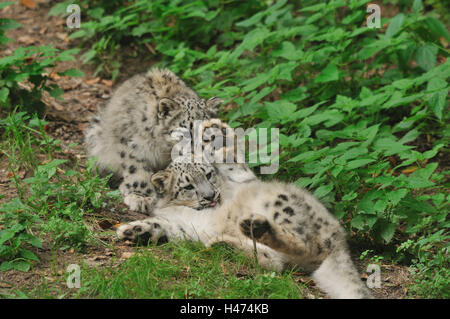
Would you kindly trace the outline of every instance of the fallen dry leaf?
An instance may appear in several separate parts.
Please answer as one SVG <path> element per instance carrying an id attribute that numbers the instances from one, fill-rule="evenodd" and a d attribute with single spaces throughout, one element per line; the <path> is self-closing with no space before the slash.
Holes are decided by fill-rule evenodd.
<path id="1" fill-rule="evenodd" d="M 227 275 L 228 275 L 228 272 L 224 264 L 222 263 L 221 262 L 221 267 L 224 274 Z"/>
<path id="2" fill-rule="evenodd" d="M 415 166 L 411 167 L 409 167 L 403 170 L 402 171 L 403 174 L 407 174 L 412 173 L 419 169 L 419 167 Z"/>
<path id="3" fill-rule="evenodd" d="M 36 8 L 37 5 L 35 1 L 33 0 L 20 0 L 20 3 L 26 7 L 30 9 L 32 9 Z"/>
<path id="4" fill-rule="evenodd" d="M 94 78 L 91 79 L 87 80 L 86 79 L 86 84 L 91 85 L 98 83 L 100 80 L 100 78 L 98 77 Z"/>
<path id="5" fill-rule="evenodd" d="M 126 259 L 132 258 L 131 257 L 135 254 L 132 252 L 123 252 L 121 256 L 121 258 Z"/>
<path id="6" fill-rule="evenodd" d="M 57 72 L 52 72 L 49 77 L 54 80 L 57 80 L 61 79 L 61 76 L 58 75 Z"/>
<path id="7" fill-rule="evenodd" d="M 8 283 L 4 282 L 0 282 L 0 288 L 10 288 L 13 286 Z"/>
<path id="8" fill-rule="evenodd" d="M 102 79 L 101 82 L 107 86 L 110 87 L 114 86 L 113 85 L 113 81 L 104 79 Z"/>
<path id="9" fill-rule="evenodd" d="M 35 41 L 36 40 L 31 37 L 27 35 L 22 36 L 18 37 L 18 42 L 26 45 L 30 45 L 34 43 Z"/>

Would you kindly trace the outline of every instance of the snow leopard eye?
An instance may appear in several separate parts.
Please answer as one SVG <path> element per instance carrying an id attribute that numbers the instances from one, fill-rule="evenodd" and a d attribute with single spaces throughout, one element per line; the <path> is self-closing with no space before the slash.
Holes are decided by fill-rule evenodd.
<path id="1" fill-rule="evenodd" d="M 194 187 L 191 183 L 190 185 L 184 187 L 185 190 L 190 190 L 194 189 Z"/>
<path id="2" fill-rule="evenodd" d="M 212 176 L 212 172 L 208 172 L 210 173 L 206 174 L 206 178 L 209 180 Z"/>

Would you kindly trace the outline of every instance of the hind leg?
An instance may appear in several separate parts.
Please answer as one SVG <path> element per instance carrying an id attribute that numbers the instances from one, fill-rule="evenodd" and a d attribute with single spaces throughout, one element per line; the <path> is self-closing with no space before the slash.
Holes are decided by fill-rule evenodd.
<path id="1" fill-rule="evenodd" d="M 288 255 L 299 256 L 306 254 L 306 247 L 304 242 L 276 224 L 269 221 L 265 216 L 258 214 L 251 214 L 244 217 L 239 221 L 239 226 L 241 231 L 246 237 L 268 246 L 273 249 Z"/>
<path id="2" fill-rule="evenodd" d="M 342 246 L 335 249 L 330 254 L 322 263 L 318 269 L 314 272 L 312 276 L 317 285 L 332 298 L 345 299 L 373 299 L 372 294 L 363 281 L 361 281 L 360 276 L 350 257 L 350 255 L 346 247 Z"/>
<path id="3" fill-rule="evenodd" d="M 250 239 L 234 237 L 226 235 L 219 236 L 220 237 L 213 239 L 206 243 L 206 246 L 209 247 L 215 244 L 220 243 L 224 243 L 228 245 L 233 246 L 242 250 L 249 258 L 255 257 L 255 251 L 258 264 L 263 268 L 276 271 L 283 271 L 286 267 L 286 262 L 282 255 L 278 253 L 272 249 L 260 243 L 256 243 L 256 251 L 252 240 Z"/>

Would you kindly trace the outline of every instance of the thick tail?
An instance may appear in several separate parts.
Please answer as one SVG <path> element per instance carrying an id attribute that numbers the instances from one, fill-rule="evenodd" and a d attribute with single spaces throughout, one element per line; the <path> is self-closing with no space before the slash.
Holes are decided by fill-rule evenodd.
<path id="1" fill-rule="evenodd" d="M 326 258 L 319 268 L 314 272 L 312 276 L 319 288 L 326 292 L 331 298 L 342 299 L 372 299 L 373 297 L 370 291 L 361 279 L 358 272 L 351 259 L 347 249 L 342 248 L 336 250 Z"/>

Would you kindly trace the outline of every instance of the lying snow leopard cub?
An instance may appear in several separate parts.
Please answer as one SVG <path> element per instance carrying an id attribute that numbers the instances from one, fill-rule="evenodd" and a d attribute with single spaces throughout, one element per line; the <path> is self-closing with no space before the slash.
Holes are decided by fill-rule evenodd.
<path id="1" fill-rule="evenodd" d="M 213 207 L 220 202 L 220 192 L 217 186 L 219 182 L 215 169 L 211 165 L 207 165 L 199 163 L 185 163 L 178 160 L 175 160 L 164 170 L 154 174 L 151 179 L 151 184 L 144 182 L 135 187 L 143 193 L 147 193 L 149 189 L 155 189 L 158 200 L 154 207 L 159 208 L 178 206 L 184 206 L 199 210 L 209 207 Z M 151 207 L 133 207 L 134 204 L 139 203 L 143 205 L 147 205 L 147 203 L 140 201 L 133 201 L 132 194 L 125 199 L 125 203 L 135 210 L 151 212 Z M 166 194 L 171 194 L 171 196 L 166 196 Z M 127 202 L 128 198 L 132 200 Z"/>
<path id="2" fill-rule="evenodd" d="M 320 287 L 333 298 L 372 298 L 370 291 L 366 288 L 350 258 L 345 237 L 345 232 L 338 222 L 317 199 L 307 192 L 293 185 L 279 182 L 265 182 L 258 180 L 245 164 L 214 164 L 219 173 L 219 180 L 222 202 L 220 206 L 199 211 L 183 206 L 169 207 L 155 210 L 155 216 L 144 220 L 136 221 L 120 226 L 117 231 L 119 238 L 144 242 L 166 242 L 173 239 L 199 240 L 208 246 L 221 241 L 241 249 L 249 255 L 253 255 L 255 243 L 257 260 L 265 268 L 281 271 L 290 266 L 297 266 L 312 273 L 313 278 Z M 165 196 L 175 196 L 168 188 Z"/>
<path id="3" fill-rule="evenodd" d="M 152 174 L 157 171 L 166 168 L 171 161 L 171 149 L 178 141 L 171 137 L 171 133 L 179 127 L 193 131 L 193 121 L 207 119 L 214 115 L 221 100 L 216 98 L 205 100 L 200 97 L 172 72 L 166 69 L 159 70 L 155 68 L 144 74 L 136 75 L 126 81 L 118 88 L 105 108 L 99 111 L 90 124 L 85 135 L 85 143 L 88 156 L 94 156 L 98 158 L 98 169 L 103 176 L 114 172 L 113 183 L 119 187 L 126 203 L 132 209 L 148 214 L 156 201 L 155 191 L 150 182 Z M 144 188 L 140 185 L 149 185 Z"/>

